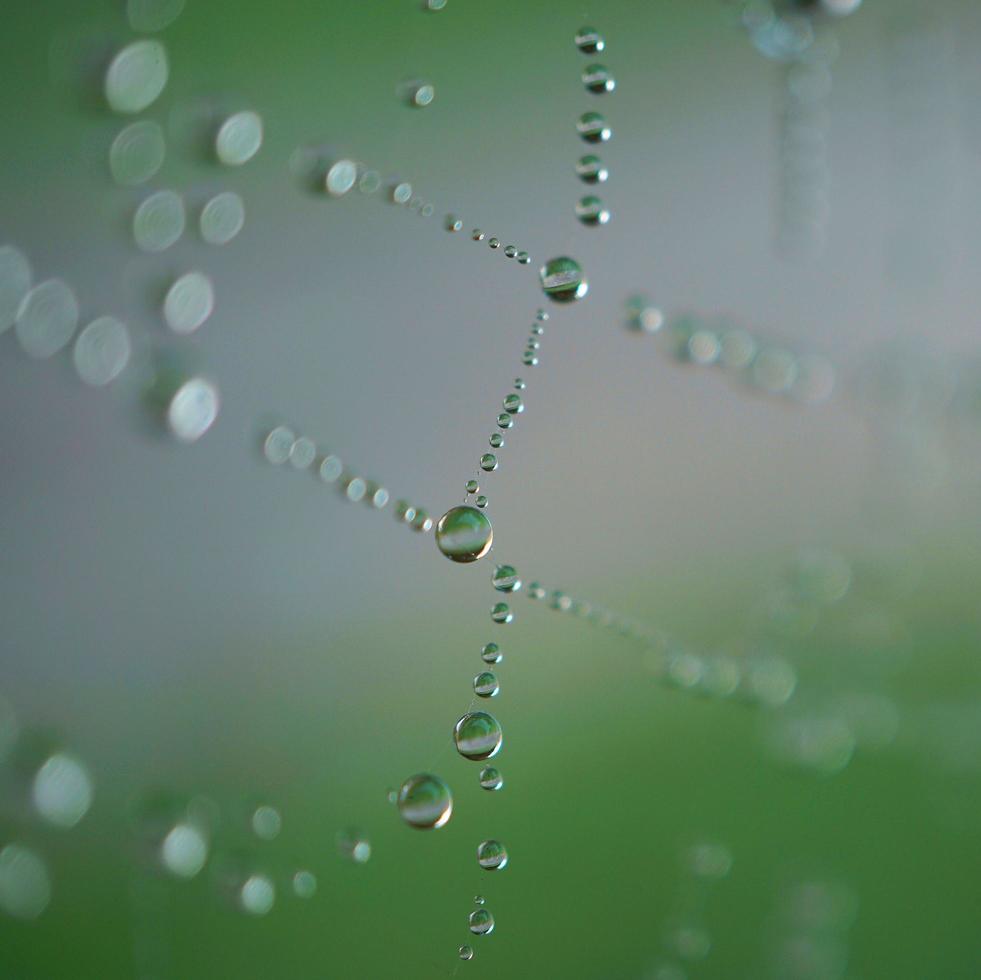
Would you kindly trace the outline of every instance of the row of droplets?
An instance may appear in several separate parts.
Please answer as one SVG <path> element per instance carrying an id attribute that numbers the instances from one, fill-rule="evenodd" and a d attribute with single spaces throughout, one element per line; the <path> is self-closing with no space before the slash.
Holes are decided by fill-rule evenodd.
<path id="1" fill-rule="evenodd" d="M 577 122 L 577 131 L 584 141 L 592 144 L 605 143 L 612 137 L 612 131 L 601 114 L 593 110 L 581 115 Z M 610 219 L 610 213 L 600 198 L 594 194 L 583 195 L 578 201 L 575 210 L 576 216 L 583 224 L 593 227 L 606 224 Z M 615 79 L 604 64 L 590 63 L 582 71 L 581 79 L 586 90 L 597 95 L 601 95 L 613 92 L 616 86 Z M 579 157 L 576 166 L 576 175 L 585 183 L 593 185 L 606 182 L 609 175 L 608 169 L 598 155 L 590 153 Z M 605 48 L 605 41 L 601 34 L 592 27 L 583 27 L 575 35 L 575 44 L 582 53 L 591 56 L 602 52 Z"/>

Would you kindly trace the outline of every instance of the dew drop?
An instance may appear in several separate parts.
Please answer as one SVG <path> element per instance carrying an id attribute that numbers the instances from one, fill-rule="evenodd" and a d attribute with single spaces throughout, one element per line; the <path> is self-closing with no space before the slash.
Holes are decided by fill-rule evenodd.
<path id="1" fill-rule="evenodd" d="M 503 844 L 493 839 L 482 841 L 477 850 L 477 860 L 481 868 L 492 871 L 501 870 L 506 867 L 508 860 L 508 854 Z"/>
<path id="2" fill-rule="evenodd" d="M 174 394 L 167 409 L 167 423 L 173 435 L 181 442 L 191 443 L 196 441 L 204 435 L 216 420 L 219 408 L 219 396 L 217 388 L 212 382 L 200 377 L 190 379 L 181 385 Z"/>
<path id="3" fill-rule="evenodd" d="M 357 166 L 354 161 L 347 159 L 342 159 L 333 163 L 326 173 L 325 180 L 325 189 L 331 196 L 338 197 L 346 195 L 354 186 L 357 180 Z"/>
<path id="4" fill-rule="evenodd" d="M 615 89 L 617 83 L 605 65 L 594 63 L 587 66 L 582 73 L 582 82 L 589 91 L 598 94 L 612 93 Z"/>
<path id="5" fill-rule="evenodd" d="M 490 911 L 485 908 L 478 908 L 469 915 L 469 930 L 476 935 L 488 935 L 494 930 L 494 919 Z"/>
<path id="6" fill-rule="evenodd" d="M 474 955 L 474 950 L 470 945 L 464 944 L 459 947 L 458 953 L 461 960 L 468 961 L 472 959 Z"/>
<path id="7" fill-rule="evenodd" d="M 488 791 L 498 791 L 503 787 L 504 783 L 503 778 L 498 769 L 492 766 L 487 766 L 480 771 L 479 778 L 479 783 L 482 788 Z M 483 899 L 477 895 L 477 904 L 483 904 Z"/>
<path id="8" fill-rule="evenodd" d="M 492 433 L 489 437 L 489 445 L 493 448 L 501 448 L 504 444 L 503 436 L 499 433 Z"/>
<path id="9" fill-rule="evenodd" d="M 321 479 L 326 483 L 334 483 L 339 479 L 343 472 L 343 464 L 341 459 L 335 455 L 329 454 L 322 459 L 318 471 Z"/>
<path id="10" fill-rule="evenodd" d="M 479 464 L 481 469 L 488 472 L 496 470 L 498 466 L 498 461 L 496 456 L 492 453 L 485 453 L 480 458 Z"/>
<path id="11" fill-rule="evenodd" d="M 478 510 L 465 504 L 450 509 L 441 517 L 436 527 L 436 542 L 440 551 L 451 560 L 462 563 L 477 561 L 489 551 L 493 541 L 493 530 L 490 520 Z"/>
<path id="12" fill-rule="evenodd" d="M 500 602 L 493 605 L 491 612 L 492 621 L 499 624 L 508 624 L 512 622 L 513 618 L 513 614 L 507 603 Z"/>
<path id="13" fill-rule="evenodd" d="M 159 171 L 164 161 L 166 149 L 163 131 L 157 122 L 142 120 L 127 126 L 117 134 L 110 147 L 109 156 L 109 164 L 110 172 L 115 182 L 124 186 L 131 186 L 144 183 Z"/>
<path id="14" fill-rule="evenodd" d="M 79 334 L 73 349 L 73 360 L 76 371 L 83 382 L 95 386 L 104 386 L 116 378 L 126 367 L 131 355 L 131 344 L 126 325 L 109 315 L 92 320 Z"/>
<path id="15" fill-rule="evenodd" d="M 526 384 L 523 379 L 519 378 L 515 378 L 514 385 L 515 389 L 520 391 L 526 389 Z"/>
<path id="16" fill-rule="evenodd" d="M 456 232 L 462 230 L 463 224 L 462 220 L 451 214 L 445 218 L 445 227 L 447 231 Z"/>
<path id="17" fill-rule="evenodd" d="M 165 321 L 170 329 L 176 333 L 184 335 L 194 332 L 208 319 L 214 309 L 214 290 L 211 280 L 202 273 L 193 271 L 185 274 L 176 279 L 169 289 L 164 300 L 163 313 Z"/>
<path id="18" fill-rule="evenodd" d="M 539 362 L 537 357 L 533 351 L 525 351 L 522 357 L 522 363 L 527 366 L 533 367 L 537 366 Z"/>
<path id="19" fill-rule="evenodd" d="M 536 599 L 544 599 L 547 593 L 546 589 L 537 582 L 533 582 L 529 584 L 528 592 L 529 598 Z"/>
<path id="20" fill-rule="evenodd" d="M 551 259 L 540 269 L 540 279 L 543 290 L 550 299 L 557 302 L 569 302 L 579 300 L 588 293 L 588 284 L 577 261 L 571 258 L 562 256 Z"/>
<path id="21" fill-rule="evenodd" d="M 492 584 L 497 591 L 510 593 L 520 590 L 521 586 L 521 581 L 516 570 L 512 565 L 502 564 L 495 567 L 492 579 Z"/>
<path id="22" fill-rule="evenodd" d="M 612 136 L 612 131 L 601 114 L 593 111 L 581 115 L 576 124 L 578 133 L 585 142 L 593 143 L 608 142 Z"/>
<path id="23" fill-rule="evenodd" d="M 484 495 L 478 495 L 475 499 L 475 503 L 477 507 L 482 509 L 486 507 L 488 503 L 488 498 Z"/>
<path id="24" fill-rule="evenodd" d="M 518 252 L 517 257 L 517 262 L 522 265 L 526 265 L 530 263 L 530 254 L 526 251 L 523 250 Z"/>
<path id="25" fill-rule="evenodd" d="M 524 409 L 523 403 L 520 396 L 515 394 L 508 394 L 503 401 L 503 406 L 508 414 L 513 415 L 523 413 Z"/>
<path id="26" fill-rule="evenodd" d="M 495 237 L 491 237 L 488 242 L 490 248 L 497 250 L 500 246 L 500 240 Z"/>
<path id="27" fill-rule="evenodd" d="M 34 358 L 49 358 L 59 351 L 69 342 L 77 327 L 79 316 L 78 302 L 72 289 L 61 279 L 49 279 L 35 286 L 24 295 L 16 315 L 16 335 L 24 352 Z"/>
<path id="28" fill-rule="evenodd" d="M 593 27 L 586 26 L 579 29 L 575 37 L 575 41 L 576 45 L 581 52 L 588 54 L 594 54 L 603 51 L 605 47 L 605 42 L 601 34 Z"/>
<path id="29" fill-rule="evenodd" d="M 598 156 L 592 154 L 588 154 L 580 157 L 576 165 L 576 174 L 584 183 L 593 184 L 607 182 L 609 175 L 609 171 Z"/>
<path id="30" fill-rule="evenodd" d="M 496 664 L 502 662 L 503 656 L 497 643 L 492 642 L 487 644 L 482 648 L 481 657 L 484 662 L 490 664 Z"/>
<path id="31" fill-rule="evenodd" d="M 428 533 L 433 527 L 433 519 L 428 515 L 427 511 L 421 508 L 416 508 L 414 517 L 410 523 L 414 531 L 422 533 Z"/>
<path id="32" fill-rule="evenodd" d="M 217 245 L 226 245 L 239 234 L 245 224 L 245 207 L 241 196 L 231 191 L 225 191 L 214 196 L 204 205 L 199 218 L 199 228 L 202 239 L 208 244 Z"/>
<path id="33" fill-rule="evenodd" d="M 480 906 L 485 905 L 485 900 L 484 896 L 478 894 L 474 896 L 474 904 Z"/>
<path id="34" fill-rule="evenodd" d="M 141 40 L 128 45 L 116 54 L 109 65 L 104 80 L 104 91 L 107 102 L 113 111 L 128 114 L 141 112 L 156 100 L 166 85 L 170 73 L 165 47 L 156 40 Z"/>
<path id="35" fill-rule="evenodd" d="M 169 190 L 161 190 L 150 195 L 137 207 L 133 220 L 133 230 L 135 242 L 141 250 L 149 252 L 163 251 L 173 245 L 182 236 L 186 221 L 183 199 L 177 192 Z"/>
<path id="36" fill-rule="evenodd" d="M 509 258 L 515 258 L 517 254 L 517 249 L 514 245 L 509 245 L 505 247 L 504 252 L 505 256 Z"/>
<path id="37" fill-rule="evenodd" d="M 223 121 L 215 136 L 215 153 L 219 162 L 229 166 L 242 166 L 257 154 L 263 142 L 263 126 L 261 117 L 253 111 L 245 110 L 233 114 Z"/>
<path id="38" fill-rule="evenodd" d="M 512 416 L 509 413 L 506 412 L 498 414 L 497 418 L 497 424 L 502 429 L 510 429 L 514 423 Z"/>
<path id="39" fill-rule="evenodd" d="M 610 213 L 598 196 L 588 195 L 583 197 L 577 202 L 575 210 L 576 216 L 583 224 L 590 226 L 605 225 L 610 221 Z"/>
<path id="40" fill-rule="evenodd" d="M 483 761 L 496 755 L 501 748 L 503 736 L 500 724 L 492 715 L 482 711 L 468 713 L 459 719 L 454 727 L 453 736 L 457 751 L 464 757 L 473 761 Z"/>
<path id="41" fill-rule="evenodd" d="M 406 780 L 399 789 L 396 801 L 400 816 L 408 825 L 421 829 L 436 829 L 446 825 L 452 814 L 452 795 L 448 786 L 440 777 L 430 774 L 417 774 Z"/>
<path id="42" fill-rule="evenodd" d="M 489 698 L 497 696 L 500 689 L 498 680 L 495 674 L 489 671 L 484 671 L 475 676 L 473 683 L 473 688 L 476 695 L 482 698 Z"/>
<path id="43" fill-rule="evenodd" d="M 467 494 L 476 494 L 479 490 L 479 485 L 477 481 L 472 479 L 467 481 L 466 488 Z"/>

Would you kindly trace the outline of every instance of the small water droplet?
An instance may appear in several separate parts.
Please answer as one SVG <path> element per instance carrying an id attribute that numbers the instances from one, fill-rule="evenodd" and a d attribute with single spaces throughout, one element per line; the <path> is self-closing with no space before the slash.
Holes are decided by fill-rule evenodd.
<path id="1" fill-rule="evenodd" d="M 485 908 L 478 908 L 469 915 L 469 930 L 476 935 L 489 935 L 493 930 L 495 925 L 493 915 Z"/>
<path id="2" fill-rule="evenodd" d="M 453 561 L 467 563 L 478 560 L 488 552 L 493 542 L 493 530 L 490 520 L 476 509 L 465 504 L 449 509 L 440 519 L 436 528 L 436 543 L 442 553 Z"/>
<path id="3" fill-rule="evenodd" d="M 481 469 L 488 472 L 496 470 L 498 466 L 498 458 L 492 453 L 485 453 L 480 457 L 479 464 Z"/>
<path id="4" fill-rule="evenodd" d="M 452 232 L 457 232 L 462 230 L 463 224 L 462 220 L 451 214 L 446 216 L 445 225 L 446 230 Z"/>
<path id="5" fill-rule="evenodd" d="M 452 795 L 448 786 L 440 777 L 430 774 L 417 774 L 408 778 L 400 787 L 396 801 L 401 818 L 411 826 L 421 829 L 437 829 L 445 825 L 451 817 L 453 804 Z"/>
<path id="6" fill-rule="evenodd" d="M 490 664 L 496 664 L 501 662 L 503 658 L 498 643 L 491 642 L 483 646 L 481 653 L 481 657 L 484 662 Z"/>
<path id="7" fill-rule="evenodd" d="M 512 565 L 502 564 L 495 567 L 492 579 L 493 586 L 497 591 L 510 593 L 520 590 L 521 586 L 521 580 L 516 570 Z"/>
<path id="8" fill-rule="evenodd" d="M 577 121 L 576 127 L 579 134 L 584 141 L 590 143 L 608 142 L 612 136 L 612 131 L 601 114 L 592 110 L 581 115 Z"/>
<path id="9" fill-rule="evenodd" d="M 575 212 L 578 219 L 584 224 L 592 226 L 608 224 L 610 217 L 610 213 L 599 197 L 588 195 L 581 198 L 576 205 Z"/>
<path id="10" fill-rule="evenodd" d="M 581 52 L 588 54 L 594 54 L 603 51 L 605 47 L 605 41 L 601 34 L 593 27 L 585 26 L 578 30 L 575 36 L 575 41 L 576 45 Z"/>
<path id="11" fill-rule="evenodd" d="M 493 839 L 489 839 L 482 842 L 477 848 L 477 860 L 481 868 L 492 871 L 501 870 L 505 868 L 508 862 L 508 854 L 503 844 Z"/>
<path id="12" fill-rule="evenodd" d="M 193 271 L 184 274 L 176 279 L 169 289 L 164 299 L 163 312 L 164 319 L 170 329 L 176 333 L 186 335 L 195 331 L 208 319 L 214 308 L 214 289 L 211 280 L 202 273 Z"/>
<path id="13" fill-rule="evenodd" d="M 591 154 L 587 154 L 579 158 L 576 165 L 576 173 L 583 182 L 590 184 L 603 183 L 607 181 L 609 176 L 609 171 L 598 156 Z"/>
<path id="14" fill-rule="evenodd" d="M 526 384 L 523 379 L 519 378 L 515 378 L 514 385 L 515 389 L 520 391 L 526 389 Z"/>
<path id="15" fill-rule="evenodd" d="M 158 123 L 148 120 L 141 120 L 126 127 L 118 133 L 110 147 L 109 156 L 109 168 L 115 182 L 124 186 L 131 186 L 141 184 L 153 177 L 160 169 L 164 161 L 166 148 L 163 131 Z"/>
<path id="16" fill-rule="evenodd" d="M 582 73 L 582 81 L 585 87 L 591 92 L 597 94 L 612 93 L 615 89 L 616 83 L 606 66 L 598 63 L 592 63 L 585 68 Z"/>
<path id="17" fill-rule="evenodd" d="M 499 433 L 492 433 L 489 437 L 489 445 L 493 448 L 501 448 L 504 444 L 503 436 Z"/>
<path id="18" fill-rule="evenodd" d="M 203 242 L 214 245 L 226 245 L 240 233 L 245 224 L 245 207 L 241 196 L 230 190 L 215 195 L 203 206 L 199 219 L 199 229 Z"/>
<path id="19" fill-rule="evenodd" d="M 514 245 L 509 245 L 505 247 L 504 252 L 505 256 L 509 258 L 514 258 L 517 254 L 517 249 Z"/>
<path id="20" fill-rule="evenodd" d="M 518 264 L 526 265 L 530 263 L 530 254 L 526 251 L 523 250 L 518 252 L 517 257 L 516 256 Z"/>
<path id="21" fill-rule="evenodd" d="M 514 423 L 513 417 L 509 413 L 506 412 L 498 414 L 497 418 L 497 425 L 502 429 L 510 429 Z"/>
<path id="22" fill-rule="evenodd" d="M 561 256 L 550 260 L 540 269 L 540 278 L 543 290 L 550 299 L 557 302 L 569 302 L 579 300 L 588 293 L 588 285 L 579 263 L 570 257 Z"/>
<path id="23" fill-rule="evenodd" d="M 458 752 L 464 757 L 473 761 L 483 761 L 496 755 L 500 749 L 503 741 L 502 729 L 498 721 L 491 714 L 481 711 L 467 713 L 457 721 L 453 732 L 454 742 Z"/>
<path id="24" fill-rule="evenodd" d="M 470 945 L 464 944 L 459 947 L 459 956 L 461 960 L 468 961 L 472 959 L 474 955 L 474 950 Z"/>
<path id="25" fill-rule="evenodd" d="M 499 683 L 495 674 L 489 671 L 484 671 L 474 676 L 473 687 L 474 691 L 480 698 L 489 698 L 497 696 L 499 692 Z"/>
<path id="26" fill-rule="evenodd" d="M 500 624 L 508 624 L 512 622 L 513 618 L 513 614 L 507 603 L 499 602 L 492 607 L 491 613 L 491 617 L 494 622 Z"/>
<path id="27" fill-rule="evenodd" d="M 125 368 L 129 361 L 131 353 L 131 343 L 126 326 L 114 317 L 104 316 L 92 321 L 79 334 L 73 350 L 73 361 L 77 374 L 86 383 L 95 386 L 104 386 L 117 377 Z"/>
<path id="28" fill-rule="evenodd" d="M 503 401 L 503 406 L 508 414 L 513 415 L 523 413 L 524 409 L 523 403 L 520 396 L 515 394 L 508 394 Z"/>
<path id="29" fill-rule="evenodd" d="M 533 351 L 527 351 L 523 353 L 522 359 L 522 363 L 526 366 L 534 367 L 538 365 L 539 361 L 537 357 Z"/>
<path id="30" fill-rule="evenodd" d="M 479 229 L 474 229 L 471 234 L 472 239 L 475 241 L 482 241 L 485 236 L 483 232 Z"/>
<path id="31" fill-rule="evenodd" d="M 357 166 L 355 162 L 349 159 L 340 159 L 332 164 L 325 175 L 325 188 L 328 194 L 335 197 L 345 196 L 355 185 L 357 178 Z"/>
<path id="32" fill-rule="evenodd" d="M 529 598 L 536 599 L 544 599 L 547 594 L 547 590 L 537 582 L 531 582 L 528 588 L 528 592 Z"/>
<path id="33" fill-rule="evenodd" d="M 479 783 L 482 788 L 488 791 L 498 791 L 503 787 L 504 782 L 499 770 L 492 766 L 483 767 L 479 775 Z M 477 904 L 483 904 L 483 900 L 481 896 L 477 896 Z"/>
<path id="34" fill-rule="evenodd" d="M 488 242 L 490 249 L 498 249 L 500 246 L 500 240 L 495 237 L 491 237 Z"/>
<path id="35" fill-rule="evenodd" d="M 488 503 L 488 498 L 484 495 L 478 495 L 475 499 L 475 503 L 477 507 L 482 509 L 486 507 Z"/>

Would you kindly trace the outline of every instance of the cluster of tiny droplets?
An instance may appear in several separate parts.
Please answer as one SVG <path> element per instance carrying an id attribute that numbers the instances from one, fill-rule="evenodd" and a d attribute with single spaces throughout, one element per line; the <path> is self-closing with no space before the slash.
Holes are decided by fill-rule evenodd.
<path id="1" fill-rule="evenodd" d="M 325 160 L 317 149 L 301 148 L 294 153 L 295 164 L 302 176 L 309 177 L 311 170 L 330 198 L 343 198 L 356 188 L 363 196 L 374 196 L 384 189 L 384 198 L 390 202 L 422 217 L 431 217 L 435 212 L 435 205 L 417 193 L 411 182 L 397 177 L 383 177 L 379 171 L 362 162 L 347 158 Z"/>
<path id="2" fill-rule="evenodd" d="M 574 214 L 588 228 L 604 225 L 610 221 L 610 213 L 599 197 L 594 194 L 581 196 L 576 205 Z M 577 131 L 584 141 L 591 144 L 606 143 L 611 137 L 612 133 L 601 113 L 589 111 L 581 115 L 577 123 Z M 613 92 L 616 86 L 615 80 L 606 67 L 599 63 L 590 63 L 582 71 L 582 82 L 586 90 L 596 95 L 602 95 Z M 580 157 L 576 165 L 576 174 L 584 183 L 592 185 L 605 182 L 608 178 L 608 171 L 599 155 L 590 153 Z M 575 44 L 582 53 L 590 56 L 602 52 L 605 48 L 605 39 L 592 27 L 583 27 L 576 33 Z"/>
<path id="3" fill-rule="evenodd" d="M 821 354 L 799 353 L 789 348 L 765 341 L 728 317 L 707 318 L 688 313 L 665 317 L 661 310 L 641 296 L 634 296 L 627 303 L 627 321 L 631 328 L 643 333 L 662 333 L 671 357 L 683 363 L 720 368 L 755 391 L 766 395 L 783 397 L 804 405 L 817 405 L 829 400 L 836 387 L 836 372 L 832 363 Z"/>
<path id="4" fill-rule="evenodd" d="M 528 265 L 531 260 L 530 253 L 512 244 L 503 246 L 503 253 L 508 258 L 515 259 L 519 265 Z M 463 221 L 456 215 L 451 213 L 445 217 L 445 229 L 453 234 L 463 229 Z M 486 237 L 485 233 L 479 228 L 474 228 L 471 233 L 472 240 L 478 242 L 484 241 Z M 496 237 L 491 237 L 487 239 L 489 247 L 493 250 L 499 250 L 502 246 L 501 240 Z"/>

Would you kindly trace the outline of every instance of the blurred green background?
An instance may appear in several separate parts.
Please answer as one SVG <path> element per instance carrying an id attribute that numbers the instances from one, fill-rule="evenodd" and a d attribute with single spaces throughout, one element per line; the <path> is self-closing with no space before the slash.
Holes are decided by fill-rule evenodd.
<path id="1" fill-rule="evenodd" d="M 66 351 L 46 362 L 24 357 L 11 330 L 0 336 L 2 665 L 0 846 L 26 846 L 44 861 L 51 897 L 35 917 L 10 914 L 19 881 L 0 863 L 0 975 L 6 978 L 548 977 L 851 980 L 977 977 L 981 784 L 978 307 L 981 11 L 969 0 L 867 0 L 851 17 L 817 19 L 822 44 L 836 38 L 830 92 L 811 108 L 823 169 L 816 254 L 788 255 L 780 239 L 790 146 L 785 97 L 795 67 L 766 56 L 743 25 L 767 7 L 724 2 L 482 3 L 454 0 L 434 12 L 411 0 L 333 6 L 301 0 L 265 5 L 194 0 L 159 34 L 171 61 L 167 89 L 144 114 L 167 133 L 166 163 L 143 188 L 113 185 L 107 149 L 124 124 L 100 96 L 109 57 L 133 38 L 124 3 L 10 0 L 0 35 L 0 241 L 24 250 L 38 279 L 63 276 L 79 295 L 83 322 L 108 312 L 129 324 L 133 363 L 105 392 L 80 385 Z M 451 566 L 431 541 L 304 473 L 269 466 L 259 448 L 269 427 L 283 422 L 436 517 L 461 498 L 515 373 L 527 377 L 526 409 L 502 450 L 500 471 L 481 476 L 496 534 L 493 555 L 472 566 Z M 711 327 L 723 316 L 784 349 L 829 358 L 838 384 L 827 403 L 807 406 L 676 357 L 668 340 L 631 328 L 626 303 L 635 294 Z M 450 739 L 489 639 L 501 643 L 502 792 L 485 793 Z M 177 446 L 148 415 L 144 394 L 163 362 L 215 379 L 223 399 L 216 425 L 194 446 Z M 349 158 L 412 186 L 435 210 L 429 219 L 359 191 L 332 200 L 295 173 L 312 148 L 321 159 Z M 56 748 L 84 762 L 95 790 L 91 807 L 73 829 L 50 827 L 30 804 L 34 767 Z M 575 218 L 578 114 L 598 107 L 608 116 L 609 226 L 585 229 Z M 579 258 L 592 287 L 582 304 L 550 310 L 539 368 L 520 366 L 520 345 L 542 299 L 537 266 L 559 253 Z M 209 860 L 190 881 L 164 873 L 150 800 L 205 815 Z M 178 245 L 153 256 L 137 252 L 130 229 L 134 207 L 155 188 L 180 190 L 192 220 Z M 436 771 L 453 787 L 454 817 L 434 833 L 407 828 L 387 796 L 414 772 Z M 172 335 L 159 316 L 163 288 L 190 268 L 214 279 L 216 313 L 190 338 Z M 243 108 L 262 114 L 263 148 L 244 168 L 219 167 L 202 142 L 216 120 Z M 208 196 L 231 188 L 246 200 L 245 230 L 224 249 L 200 243 L 193 220 Z M 628 638 L 526 596 L 533 579 L 646 625 Z M 617 92 L 599 99 L 584 90 L 574 33 L 587 22 L 602 31 Z M 489 622 L 493 562 L 513 562 L 525 584 L 508 627 Z M 737 665 L 741 687 L 729 697 L 707 696 L 695 669 L 722 654 Z M 267 915 L 246 915 L 234 890 L 251 874 L 267 875 L 277 893 Z M 726 847 L 732 869 L 717 881 L 693 874 L 691 849 L 709 841 Z M 509 867 L 491 875 L 476 866 L 476 843 L 491 836 L 508 845 Z M 532 253 L 523 268 L 469 239 L 474 226 Z M 466 919 L 479 892 L 498 923 L 492 936 L 470 937 Z M 397 94 L 409 78 L 435 85 L 433 105 L 413 110 Z M 796 679 L 793 696 L 760 703 L 768 669 Z M 259 804 L 278 809 L 281 832 L 261 840 L 250 821 Z M 351 832 L 371 842 L 368 862 L 353 862 L 337 842 Z M 305 868 L 317 877 L 314 897 L 295 895 L 292 875 Z M 460 235 L 443 230 L 448 211 L 465 221 Z"/>

